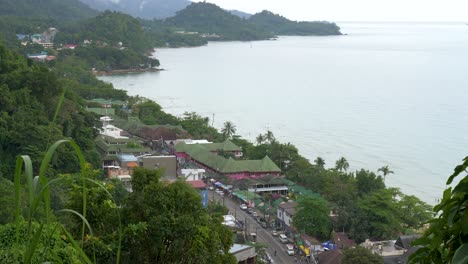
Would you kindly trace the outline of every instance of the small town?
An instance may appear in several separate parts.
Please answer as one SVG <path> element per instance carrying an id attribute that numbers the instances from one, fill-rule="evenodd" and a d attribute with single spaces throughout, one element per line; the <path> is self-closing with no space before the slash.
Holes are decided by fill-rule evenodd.
<path id="1" fill-rule="evenodd" d="M 2 0 L 0 7 L 0 205 L 0 264 L 102 264 L 430 264 L 468 264 L 468 158 L 466 152 L 468 84 L 466 76 L 468 48 L 466 3 L 424 2 L 393 0 L 351 2 L 342 0 L 319 1 L 142 0 Z"/>
<path id="2" fill-rule="evenodd" d="M 320 195 L 285 178 L 278 166 L 267 156 L 259 160 L 242 160 L 242 149 L 228 139 L 219 143 L 214 143 L 204 139 L 179 138 L 177 134 L 171 131 L 171 126 L 147 126 L 134 117 L 128 120 L 122 120 L 114 114 L 114 106 L 122 107 L 125 102 L 100 99 L 89 100 L 95 107 L 86 109 L 99 115 L 102 125 L 100 134 L 95 141 L 103 160 L 102 168 L 107 178 L 116 178 L 124 183 L 128 191 L 132 191 L 132 171 L 137 167 L 164 170 L 161 180 L 170 183 L 181 179 L 198 191 L 203 200 L 204 207 L 211 203 L 219 203 L 228 208 L 229 213 L 224 216 L 223 225 L 227 226 L 235 234 L 237 243 L 230 250 L 240 264 L 257 263 L 257 259 L 265 263 L 293 263 L 340 264 L 342 257 L 342 250 L 358 246 L 346 233 L 333 230 L 331 240 L 322 241 L 301 232 L 292 224 L 298 203 L 294 200 L 309 196 L 315 197 Z M 401 235 L 393 240 L 377 241 L 367 240 L 360 245 L 383 257 L 385 263 L 406 263 L 409 256 L 416 248 L 410 245 L 419 235 Z M 328 217 L 332 219 L 338 216 L 331 210 Z M 262 247 L 255 247 L 255 243 L 260 243 Z"/>

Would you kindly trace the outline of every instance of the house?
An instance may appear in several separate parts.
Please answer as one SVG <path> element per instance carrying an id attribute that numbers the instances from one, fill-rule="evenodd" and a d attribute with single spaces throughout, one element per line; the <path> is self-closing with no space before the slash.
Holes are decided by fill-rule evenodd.
<path id="1" fill-rule="evenodd" d="M 36 43 L 44 47 L 45 48 L 53 48 L 54 46 L 55 45 L 51 42 L 39 42 L 41 43 Z"/>
<path id="2" fill-rule="evenodd" d="M 333 249 L 335 250 L 324 251 L 317 255 L 318 261 L 319 264 L 341 264 L 341 262 L 343 258 L 343 252 L 339 249 Z"/>
<path id="3" fill-rule="evenodd" d="M 277 226 L 282 229 L 287 231 L 288 232 L 292 232 L 292 228 L 293 218 L 296 212 L 295 208 L 297 207 L 297 202 L 291 200 L 287 202 L 284 202 L 278 205 L 277 214 Z"/>
<path id="4" fill-rule="evenodd" d="M 63 46 L 63 49 L 69 49 L 73 50 L 77 47 L 79 46 L 75 44 L 67 44 Z"/>
<path id="5" fill-rule="evenodd" d="M 333 237 L 333 241 L 339 249 L 346 249 L 356 247 L 356 242 L 348 237 L 348 235 L 344 232 L 337 232 L 332 235 Z"/>
<path id="6" fill-rule="evenodd" d="M 203 169 L 181 169 L 181 173 L 183 178 L 187 181 L 191 181 L 202 180 L 205 176 L 205 174 L 203 174 L 207 171 Z"/>
<path id="7" fill-rule="evenodd" d="M 274 193 L 283 195 L 287 195 L 288 194 L 288 190 L 287 181 L 284 179 L 280 177 L 274 177 L 264 176 L 266 177 L 256 179 L 248 188 L 248 192 L 253 192 L 261 194 L 264 193 Z"/>
<path id="8" fill-rule="evenodd" d="M 212 142 L 205 143 L 205 140 L 200 140 L 198 141 L 192 140 L 190 141 L 181 143 L 181 144 L 176 145 L 176 151 L 185 149 L 193 147 L 193 145 L 198 145 L 202 147 L 206 150 L 214 154 L 223 153 L 230 155 L 234 157 L 238 158 L 243 156 L 242 149 L 229 140 L 219 143 L 210 143 Z M 189 146 L 185 148 L 180 146 L 182 146 L 183 143 L 185 146 L 189 145 Z"/>
<path id="9" fill-rule="evenodd" d="M 44 61 L 47 58 L 48 54 L 48 53 L 43 51 L 43 52 L 32 54 L 27 54 L 27 57 L 34 60 Z"/>
<path id="10" fill-rule="evenodd" d="M 175 180 L 177 176 L 177 160 L 175 156 L 154 156 L 148 155 L 150 156 L 142 156 L 138 158 L 138 160 L 139 166 L 148 169 L 163 169 L 162 178 L 164 178 L 168 180 Z"/>
<path id="11" fill-rule="evenodd" d="M 237 244 L 234 244 L 229 251 L 229 253 L 233 254 L 239 264 L 255 264 L 256 262 L 256 254 L 255 249 L 253 246 Z"/>
<path id="12" fill-rule="evenodd" d="M 208 171 L 222 174 L 233 180 L 237 180 L 247 178 L 260 178 L 268 175 L 275 176 L 280 176 L 281 171 L 267 155 L 262 160 L 236 160 L 232 158 L 226 158 L 220 155 L 214 153 L 216 148 L 208 147 L 211 144 L 190 144 L 180 143 L 175 146 L 175 154 L 181 163 L 188 161 L 192 162 L 205 169 Z M 232 151 L 230 143 L 224 142 L 216 146 L 225 146 L 227 151 Z"/>

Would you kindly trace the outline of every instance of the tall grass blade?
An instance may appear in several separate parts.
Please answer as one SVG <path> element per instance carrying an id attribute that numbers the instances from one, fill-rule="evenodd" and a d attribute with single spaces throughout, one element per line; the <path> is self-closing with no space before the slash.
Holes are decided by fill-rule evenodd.
<path id="1" fill-rule="evenodd" d="M 15 214 L 16 230 L 16 243 L 19 243 L 19 239 L 20 219 L 21 215 L 20 200 L 20 184 L 23 166 L 24 163 L 24 175 L 25 175 L 29 191 L 29 201 L 31 205 L 34 199 L 33 182 L 32 178 L 33 178 L 32 162 L 29 156 L 24 155 L 18 157 L 16 161 L 14 180 L 15 196 L 16 210 Z M 31 211 L 30 210 L 28 214 L 29 222 L 32 217 Z M 29 225 L 28 234 L 31 233 Z"/>
<path id="2" fill-rule="evenodd" d="M 55 111 L 52 121 L 49 124 L 49 132 L 47 141 L 47 145 L 45 146 L 49 147 L 50 142 L 50 138 L 52 134 L 52 129 L 55 124 L 56 124 L 56 120 L 59 112 L 60 112 L 61 107 L 62 107 L 65 96 L 65 89 L 61 95 L 60 95 Z"/>
<path id="3" fill-rule="evenodd" d="M 93 232 L 91 227 L 89 223 L 85 217 L 81 214 L 74 210 L 70 209 L 63 209 L 56 212 L 68 212 L 74 214 L 82 219 L 83 223 L 85 223 L 85 224 L 89 231 L 91 235 L 92 236 L 93 236 Z M 96 262 L 95 253 L 94 255 L 94 262 Z M 93 245 L 93 251 L 94 249 L 94 243 Z"/>
<path id="4" fill-rule="evenodd" d="M 38 231 L 37 230 L 32 239 L 33 240 L 30 240 L 27 246 L 24 261 L 24 263 L 28 264 L 31 263 L 32 257 L 36 249 L 41 237 L 44 224 L 41 224 Z"/>
<path id="5" fill-rule="evenodd" d="M 50 164 L 50 162 L 56 150 L 61 144 L 68 143 L 72 146 L 79 159 L 81 172 L 84 172 L 86 169 L 86 163 L 83 155 L 78 145 L 74 142 L 70 140 L 59 140 L 52 145 L 48 150 L 41 163 L 39 174 L 39 181 L 43 186 L 47 186 L 47 180 L 45 174 Z M 50 192 L 49 188 L 46 188 L 43 193 L 43 197 L 45 204 L 46 220 L 48 224 L 50 220 Z M 86 187 L 83 180 L 83 216 L 86 217 Z M 84 237 L 84 231 L 85 227 L 83 222 L 82 231 L 82 237 Z"/>
<path id="6" fill-rule="evenodd" d="M 72 245 L 79 254 L 84 262 L 90 264 L 92 264 L 91 260 L 89 259 L 78 244 L 74 239 L 72 236 L 66 229 L 62 224 L 61 227 L 62 230 L 65 234 Z"/>

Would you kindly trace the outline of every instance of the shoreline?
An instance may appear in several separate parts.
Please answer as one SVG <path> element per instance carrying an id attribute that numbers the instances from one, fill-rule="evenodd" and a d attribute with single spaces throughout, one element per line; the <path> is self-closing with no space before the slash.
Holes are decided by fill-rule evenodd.
<path id="1" fill-rule="evenodd" d="M 130 74 L 148 72 L 156 72 L 163 71 L 166 69 L 154 68 L 148 68 L 144 69 L 127 69 L 104 71 L 92 71 L 92 73 L 96 76 L 107 76 L 125 74 Z"/>

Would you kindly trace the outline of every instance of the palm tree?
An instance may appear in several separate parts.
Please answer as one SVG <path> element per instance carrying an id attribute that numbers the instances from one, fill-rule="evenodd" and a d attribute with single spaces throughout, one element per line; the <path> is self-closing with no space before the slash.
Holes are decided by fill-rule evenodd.
<path id="1" fill-rule="evenodd" d="M 270 144 L 276 140 L 274 136 L 272 131 L 268 130 L 265 135 L 265 138 Z"/>
<path id="2" fill-rule="evenodd" d="M 339 171 L 341 171 L 339 172 L 345 171 L 349 168 L 349 164 L 347 160 L 343 157 L 340 158 L 340 159 L 336 161 L 336 165 L 335 168 Z"/>
<path id="3" fill-rule="evenodd" d="M 388 165 L 386 165 L 378 169 L 378 172 L 382 172 L 383 174 L 384 182 L 385 184 L 386 175 L 391 174 L 395 173 L 393 172 L 395 171 L 390 170 Z"/>
<path id="4" fill-rule="evenodd" d="M 265 139 L 264 135 L 260 134 L 259 134 L 256 139 L 258 145 L 262 144 L 265 140 Z"/>
<path id="5" fill-rule="evenodd" d="M 236 131 L 236 127 L 232 122 L 228 121 L 224 123 L 224 126 L 221 131 L 223 134 L 224 139 L 229 139 L 234 135 Z"/>
<path id="6" fill-rule="evenodd" d="M 323 158 L 319 157 L 317 157 L 314 161 L 316 165 L 317 166 L 321 168 L 324 168 L 325 162 Z"/>

